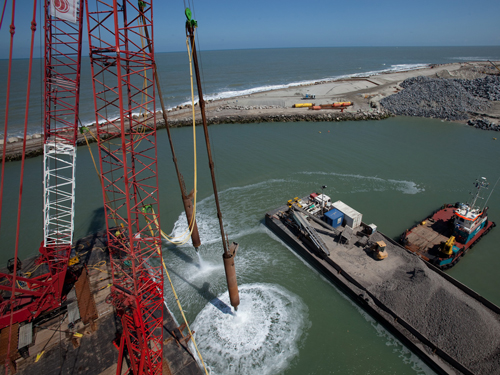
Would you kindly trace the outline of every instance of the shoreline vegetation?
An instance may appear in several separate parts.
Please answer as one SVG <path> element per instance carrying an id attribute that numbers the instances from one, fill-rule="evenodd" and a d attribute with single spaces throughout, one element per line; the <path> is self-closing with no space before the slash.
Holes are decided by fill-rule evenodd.
<path id="1" fill-rule="evenodd" d="M 488 62 L 480 61 L 432 65 L 422 68 L 408 71 L 384 73 L 376 75 L 323 82 L 256 93 L 233 98 L 207 101 L 205 106 L 208 125 L 223 124 L 275 122 L 295 122 L 348 121 L 378 120 L 398 115 L 439 118 L 464 124 L 487 130 L 500 131 L 500 72 Z M 170 128 L 192 125 L 192 105 L 184 105 L 169 110 L 167 116 Z M 6 140 L 6 161 L 20 160 L 22 156 L 23 138 L 11 137 Z M 43 154 L 43 137 L 40 133 L 26 137 L 26 157 L 34 157 Z M 352 102 L 353 105 L 343 110 L 335 109 L 309 110 L 309 108 L 293 108 L 296 103 L 312 103 L 318 106 L 334 102 Z M 157 112 L 156 117 L 157 129 L 163 129 L 165 125 L 161 112 Z M 201 114 L 198 105 L 195 105 L 196 121 L 197 125 L 201 125 Z M 82 134 L 78 134 L 78 145 L 85 145 L 86 141 Z M 87 126 L 95 135 L 96 125 Z M 88 137 L 90 142 L 94 142 L 93 137 Z M 5 143 L 0 139 L 2 149 Z"/>

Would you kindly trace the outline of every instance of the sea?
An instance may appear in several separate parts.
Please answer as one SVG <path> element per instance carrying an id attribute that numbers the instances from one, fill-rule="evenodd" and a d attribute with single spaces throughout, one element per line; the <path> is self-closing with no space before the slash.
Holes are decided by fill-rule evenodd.
<path id="1" fill-rule="evenodd" d="M 222 259 L 222 247 L 202 129 L 197 128 L 197 187 L 196 216 L 202 243 L 198 253 L 190 244 L 176 245 L 164 242 L 163 253 L 169 274 L 206 365 L 213 374 L 434 374 L 430 368 L 263 225 L 265 212 L 286 203 L 289 199 L 323 191 L 334 200 L 341 200 L 363 214 L 363 222 L 377 225 L 378 230 L 395 239 L 404 231 L 444 204 L 468 201 L 476 178 L 486 177 L 490 183 L 479 204 L 489 206 L 489 219 L 500 223 L 500 138 L 498 133 L 476 129 L 463 124 L 426 118 L 393 117 L 382 121 L 267 123 L 212 125 L 209 130 L 224 225 L 230 241 L 240 243 L 235 260 L 241 303 L 237 312 L 230 310 Z M 500 60 L 500 47 L 362 47 L 356 48 L 314 48 L 201 51 L 202 73 L 206 98 L 229 98 L 254 92 L 313 82 L 416 68 L 428 65 L 476 60 Z M 498 280 L 500 229 L 494 228 L 453 268 L 446 272 L 499 306 L 500 296 Z M 80 146 L 77 153 L 75 239 L 105 227 L 100 184 L 88 148 Z M 36 255 L 43 236 L 42 157 L 26 159 L 19 240 L 20 258 Z M 164 232 L 182 238 L 187 226 L 165 129 L 158 132 L 158 159 L 161 225 Z M 0 264 L 5 264 L 14 253 L 21 162 L 8 162 L 5 168 L 5 186 L 0 234 Z M 190 95 L 187 53 L 158 53 L 157 60 L 165 97 L 170 108 L 188 102 Z M 188 191 L 194 188 L 194 150 L 192 128 L 172 128 L 173 141 Z M 23 59 L 14 64 L 16 81 L 9 120 L 9 134 L 21 134 L 22 113 Z M 84 57 L 80 118 L 83 124 L 94 121 L 89 76 Z M 42 106 L 40 92 L 33 91 L 29 133 L 41 132 L 35 119 Z M 183 322 L 169 284 L 165 282 L 165 301 L 177 320 Z M 89 149 L 97 157 L 97 148 L 94 143 Z M 2 64 L 2 88 L 5 79 Z"/>
<path id="2" fill-rule="evenodd" d="M 417 69 L 433 64 L 442 64 L 456 62 L 500 60 L 500 46 L 488 47 L 359 47 L 262 49 L 207 51 L 201 51 L 199 55 L 205 100 L 216 99 L 224 99 L 269 90 L 346 78 Z M 172 108 L 178 105 L 191 103 L 191 98 L 188 56 L 187 52 L 156 53 L 156 58 L 162 90 L 167 108 Z M 22 136 L 23 132 L 29 59 L 16 59 L 13 64 L 12 81 L 9 110 L 8 136 Z M 35 59 L 33 67 L 28 125 L 28 134 L 41 133 L 43 121 L 43 59 Z M 92 84 L 89 58 L 85 55 L 82 59 L 80 107 L 80 126 L 95 123 L 94 105 L 92 95 Z M 5 108 L 8 65 L 8 59 L 0 60 L 0 108 Z M 109 118 L 117 118 L 119 113 L 109 113 Z M 161 109 L 157 99 L 157 110 Z"/>

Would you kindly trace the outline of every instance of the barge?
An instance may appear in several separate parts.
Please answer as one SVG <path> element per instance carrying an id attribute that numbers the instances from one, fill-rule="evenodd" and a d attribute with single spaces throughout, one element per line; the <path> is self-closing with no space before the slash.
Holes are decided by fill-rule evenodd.
<path id="1" fill-rule="evenodd" d="M 446 204 L 426 218 L 411 228 L 405 231 L 400 237 L 400 243 L 407 249 L 441 269 L 447 269 L 453 266 L 486 234 L 497 224 L 488 220 L 488 206 L 481 208 L 477 205 L 481 190 L 488 187 L 488 183 L 484 177 L 474 183 L 476 190 L 472 197 L 471 202 L 466 203 Z"/>
<path id="2" fill-rule="evenodd" d="M 340 201 L 334 202 L 327 195 L 314 193 L 302 199 L 294 198 L 286 204 L 265 214 L 265 223 L 273 232 L 296 252 L 333 282 L 435 371 L 441 374 L 489 374 L 498 373 L 500 360 L 500 308 L 394 241 L 380 232 L 374 224 L 367 225 L 362 220 L 362 214 Z"/>

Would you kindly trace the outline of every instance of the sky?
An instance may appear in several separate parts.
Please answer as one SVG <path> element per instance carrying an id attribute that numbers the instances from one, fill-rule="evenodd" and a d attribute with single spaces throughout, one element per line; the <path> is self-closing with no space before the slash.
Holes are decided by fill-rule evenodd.
<path id="1" fill-rule="evenodd" d="M 159 52 L 183 51 L 185 47 L 184 8 L 190 6 L 198 23 L 198 47 L 203 50 L 266 48 L 358 46 L 471 46 L 500 45 L 500 0 L 477 0 L 473 2 L 460 0 L 380 1 L 355 0 L 350 2 L 285 0 L 196 0 L 154 0 L 155 50 Z M 16 0 L 16 24 L 14 58 L 29 57 L 30 32 L 33 4 L 33 0 Z M 12 0 L 7 0 L 7 9 L 0 32 L 0 58 L 8 58 Z M 38 18 L 38 25 L 35 50 L 37 55 L 42 54 L 43 24 Z M 84 31 L 84 52 L 88 50 Z"/>

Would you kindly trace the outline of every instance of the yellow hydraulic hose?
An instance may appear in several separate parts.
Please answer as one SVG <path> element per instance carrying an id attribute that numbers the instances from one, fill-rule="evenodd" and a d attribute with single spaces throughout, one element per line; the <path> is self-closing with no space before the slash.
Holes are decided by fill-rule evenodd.
<path id="1" fill-rule="evenodd" d="M 197 157 L 196 134 L 196 129 L 194 97 L 194 87 L 192 65 L 192 55 L 189 44 L 189 40 L 190 39 L 186 38 L 186 44 L 188 53 L 190 70 L 191 99 L 192 105 L 193 140 L 194 154 L 193 156 L 194 160 L 194 194 L 193 213 L 191 221 L 188 225 L 188 229 L 180 236 L 174 238 L 174 237 L 169 236 L 162 231 L 161 232 L 162 237 L 171 243 L 179 245 L 185 244 L 190 238 L 194 228 L 193 224 L 196 217 L 197 176 Z M 186 236 L 183 240 L 175 241 L 175 238 L 182 238 Z M 189 230 L 189 234 L 187 237 L 186 235 Z M 156 222 L 156 216 L 155 217 Z"/>
<path id="2" fill-rule="evenodd" d="M 206 367 L 201 354 L 199 350 L 192 332 L 190 328 L 189 324 L 182 308 L 182 306 L 176 292 L 169 274 L 164 260 L 161 251 L 160 247 L 157 247 L 157 251 L 160 256 L 165 273 L 168 279 L 173 293 L 179 309 L 187 328 L 198 356 L 203 366 L 205 373 L 208 375 L 208 371 Z M 148 224 L 152 237 L 154 237 L 154 232 L 151 226 L 151 221 Z M 157 225 L 156 216 L 153 211 L 154 218 Z"/>

